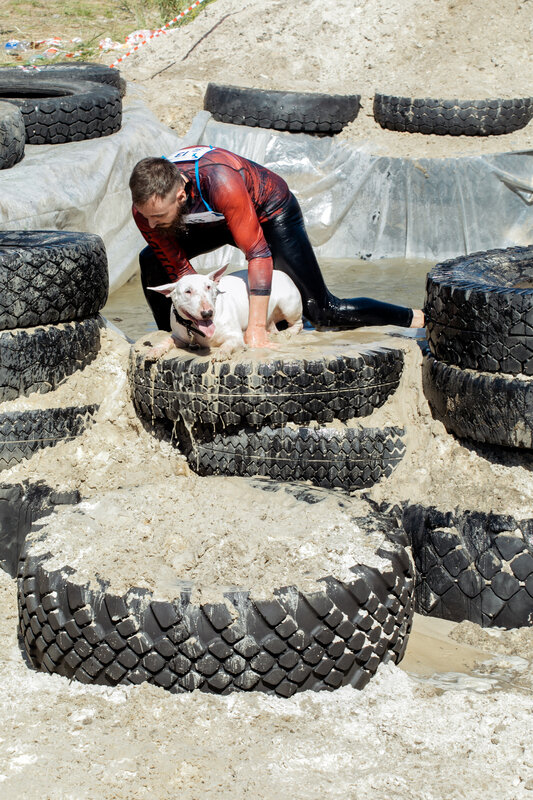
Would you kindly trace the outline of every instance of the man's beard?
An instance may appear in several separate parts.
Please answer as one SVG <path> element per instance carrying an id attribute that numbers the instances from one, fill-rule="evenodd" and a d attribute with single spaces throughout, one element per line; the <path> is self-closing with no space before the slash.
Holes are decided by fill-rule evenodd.
<path id="1" fill-rule="evenodd" d="M 186 227 L 185 218 L 187 211 L 187 202 L 185 199 L 182 204 L 178 209 L 173 220 L 169 223 L 163 226 L 157 226 L 158 232 L 163 236 L 170 239 L 178 237 L 186 232 Z"/>

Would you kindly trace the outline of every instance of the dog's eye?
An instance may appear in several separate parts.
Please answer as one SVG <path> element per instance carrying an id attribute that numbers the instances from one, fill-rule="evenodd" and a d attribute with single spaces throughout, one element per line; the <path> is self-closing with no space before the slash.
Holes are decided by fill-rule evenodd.
<path id="1" fill-rule="evenodd" d="M 185 292 L 185 294 L 192 294 L 192 290 L 190 289 L 186 289 Z"/>

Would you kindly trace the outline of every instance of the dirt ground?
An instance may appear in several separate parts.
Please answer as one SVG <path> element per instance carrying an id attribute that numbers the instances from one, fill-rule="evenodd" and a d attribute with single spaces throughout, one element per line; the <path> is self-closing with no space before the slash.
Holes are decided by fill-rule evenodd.
<path id="1" fill-rule="evenodd" d="M 298 694 L 287 701 L 254 692 L 220 697 L 205 694 L 173 695 L 153 686 L 107 688 L 85 685 L 30 670 L 18 644 L 15 581 L 0 571 L 0 795 L 7 800 L 149 800 L 221 798 L 251 800 L 336 800 L 527 800 L 533 797 L 533 629 L 503 631 L 416 617 L 406 656 L 400 666 L 385 665 L 362 693 L 346 687 L 335 692 Z M 199 109 L 208 80 L 264 87 L 362 93 L 363 112 L 347 134 L 377 151 L 442 157 L 479 148 L 531 149 L 529 131 L 476 142 L 450 141 L 450 137 L 420 137 L 380 131 L 372 121 L 370 99 L 374 90 L 429 96 L 524 96 L 531 88 L 533 0 L 366 0 L 339 0 L 329 5 L 313 0 L 268 3 L 216 0 L 191 25 L 142 48 L 122 64 L 123 75 L 143 88 L 146 101 L 160 118 L 183 135 Z M 138 422 L 129 398 L 126 371 L 129 344 L 108 332 L 99 361 L 61 389 L 61 402 L 89 396 L 101 401 L 97 425 L 75 441 L 37 454 L 31 461 L 2 474 L 2 482 L 40 479 L 76 489 L 93 500 L 106 491 L 129 490 L 140 504 L 147 476 L 156 477 L 157 516 L 172 508 L 172 493 L 164 491 L 188 480 L 190 472 L 183 458 L 169 445 L 150 436 Z M 383 410 L 377 420 L 402 419 L 410 429 L 406 457 L 390 479 L 375 488 L 374 499 L 395 500 L 409 495 L 447 507 L 455 503 L 533 516 L 531 465 L 520 459 L 498 464 L 444 436 L 442 426 L 432 420 L 419 390 L 416 347 L 407 342 L 408 364 L 396 405 Z M 16 407 L 50 402 L 33 396 Z"/>
<path id="2" fill-rule="evenodd" d="M 521 151 L 533 148 L 533 124 L 506 136 L 472 137 L 428 136 L 382 130 L 374 120 L 372 110 L 373 93 L 420 97 L 471 99 L 528 97 L 531 93 L 533 53 L 533 8 L 531 0 L 371 0 L 338 0 L 330 4 L 315 0 L 264 3 L 219 0 L 205 8 L 194 23 L 157 39 L 138 50 L 118 65 L 125 78 L 143 87 L 145 99 L 157 116 L 181 135 L 185 135 L 193 117 L 203 106 L 203 98 L 208 81 L 247 87 L 361 95 L 362 111 L 338 137 L 387 155 L 413 157 L 443 157 L 464 154 Z M 108 53 L 103 60 L 112 64 L 120 54 Z"/>

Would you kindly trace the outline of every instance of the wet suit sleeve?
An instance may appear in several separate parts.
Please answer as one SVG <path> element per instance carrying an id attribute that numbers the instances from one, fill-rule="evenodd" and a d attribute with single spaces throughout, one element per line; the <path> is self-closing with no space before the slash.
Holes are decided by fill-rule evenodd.
<path id="1" fill-rule="evenodd" d="M 168 238 L 160 233 L 155 229 L 151 228 L 146 218 L 133 206 L 132 212 L 136 224 L 144 238 L 168 273 L 169 281 L 176 281 L 186 274 L 195 273 L 194 269 L 176 240 L 172 238 Z"/>
<path id="2" fill-rule="evenodd" d="M 223 213 L 235 243 L 244 254 L 248 262 L 248 280 L 251 294 L 270 295 L 273 264 L 271 253 L 266 241 L 251 197 L 244 180 L 239 172 L 233 168 L 218 164 L 209 170 L 208 179 L 208 189 L 209 203 L 218 211 Z"/>

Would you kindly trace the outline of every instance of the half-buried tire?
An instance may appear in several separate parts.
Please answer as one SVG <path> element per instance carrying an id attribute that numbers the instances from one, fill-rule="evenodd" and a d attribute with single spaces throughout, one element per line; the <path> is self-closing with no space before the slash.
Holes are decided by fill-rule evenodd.
<path id="1" fill-rule="evenodd" d="M 9 330 L 77 320 L 96 315 L 106 302 L 109 284 L 106 253 L 103 241 L 98 235 L 86 233 L 59 231 L 0 231 L 0 330 Z"/>
<path id="2" fill-rule="evenodd" d="M 21 73 L 15 74 L 0 74 L 0 100 L 5 100 L 17 106 L 21 112 L 24 120 L 27 144 L 41 145 L 81 141 L 111 135 L 120 129 L 122 120 L 122 103 L 119 90 L 113 86 L 91 81 L 83 81 L 68 77 L 61 78 L 43 77 Z"/>
<path id="3" fill-rule="evenodd" d="M 224 362 L 212 362 L 208 356 L 195 356 L 185 350 L 154 363 L 145 359 L 151 342 L 139 342 L 132 348 L 130 366 L 130 385 L 135 406 L 140 417 L 151 426 L 155 421 L 184 422 L 195 438 L 202 441 L 216 433 L 234 433 L 242 428 L 255 429 L 267 426 L 276 427 L 289 423 L 304 424 L 314 421 L 321 423 L 367 416 L 383 404 L 397 390 L 405 359 L 400 348 L 389 347 L 345 348 L 339 355 L 325 356 L 318 352 L 315 356 L 304 358 L 274 356 L 262 361 L 250 359 Z"/>
<path id="4" fill-rule="evenodd" d="M 223 85 L 209 83 L 204 98 L 204 109 L 210 112 L 215 120 L 227 123 L 295 132 L 332 135 L 341 131 L 344 126 L 355 119 L 360 109 L 360 95 L 335 95 L 289 91 L 264 90 Z"/>
<path id="5" fill-rule="evenodd" d="M 398 662 L 403 656 L 412 619 L 413 572 L 405 536 L 387 520 L 379 519 L 374 512 L 362 519 L 349 514 L 348 498 L 329 492 L 324 512 L 320 511 L 325 492 L 306 488 L 306 492 L 291 498 L 283 490 L 264 492 L 247 484 L 252 495 L 241 498 L 248 509 L 266 503 L 294 517 L 312 520 L 308 503 L 312 503 L 313 526 L 303 534 L 302 566 L 307 569 L 313 544 L 313 529 L 321 526 L 334 537 L 340 513 L 346 521 L 346 531 L 337 530 L 337 542 L 357 535 L 357 562 L 341 577 L 321 576 L 309 591 L 294 584 L 267 592 L 254 592 L 254 587 L 225 589 L 219 600 L 195 600 L 195 583 L 161 562 L 168 554 L 164 547 L 139 555 L 145 589 L 123 589 L 124 576 L 108 580 L 100 554 L 109 553 L 109 534 L 115 520 L 113 508 L 131 516 L 129 534 L 121 539 L 138 547 L 145 537 L 130 534 L 151 517 L 150 536 L 154 531 L 154 512 L 162 497 L 151 498 L 152 487 L 148 485 L 128 496 L 125 490 L 109 493 L 73 509 L 65 508 L 41 520 L 28 536 L 19 567 L 18 588 L 20 631 L 27 654 L 36 668 L 87 683 L 110 685 L 149 682 L 173 692 L 200 690 L 225 694 L 234 690 L 258 690 L 286 697 L 305 689 L 334 689 L 346 684 L 362 689 L 382 662 Z M 206 508 L 212 529 L 218 511 L 215 479 L 203 479 L 195 493 L 195 523 Z M 169 486 L 178 551 L 181 531 L 191 529 L 190 505 L 181 503 L 183 486 Z M 79 558 L 86 544 L 98 554 L 97 575 L 86 565 L 88 555 Z M 125 564 L 129 576 L 130 556 L 112 549 L 113 564 Z M 145 512 L 136 513 L 129 501 L 135 496 L 147 499 Z M 166 576 L 172 599 L 165 599 L 165 588 L 157 590 L 157 575 Z M 224 535 L 217 545 L 216 569 L 220 570 L 220 546 L 224 546 Z M 236 513 L 226 528 L 230 534 L 237 524 Z M 200 537 L 206 535 L 205 518 L 201 524 Z M 146 557 L 152 559 L 147 573 Z"/>
<path id="6" fill-rule="evenodd" d="M 425 307 L 427 336 L 430 349 L 434 356 L 443 362 L 467 369 L 533 376 L 533 247 L 514 247 L 476 253 L 438 264 L 432 269 L 427 278 Z"/>
<path id="7" fill-rule="evenodd" d="M 197 442 L 189 449 L 188 460 L 192 469 L 201 475 L 265 476 L 279 480 L 303 480 L 324 488 L 341 488 L 348 491 L 370 487 L 383 478 L 389 476 L 403 457 L 405 450 L 403 439 L 404 430 L 396 427 L 383 429 L 346 427 L 335 428 L 305 427 L 262 428 L 258 430 L 242 430 L 232 435 L 217 434 L 212 439 Z"/>
<path id="8" fill-rule="evenodd" d="M 100 333 L 104 323 L 101 319 L 92 318 L 80 321 L 27 329 L 17 329 L 0 333 L 0 402 L 13 400 L 22 395 L 26 396 L 34 392 L 45 393 L 54 390 L 65 378 L 88 365 L 96 356 L 100 348 Z"/>
<path id="9" fill-rule="evenodd" d="M 38 66 L 12 67 L 6 67 L 0 68 L 0 82 L 7 76 L 23 74 L 27 78 L 33 80 L 43 78 L 91 81 L 107 84 L 114 87 L 120 91 L 122 97 L 126 92 L 126 82 L 121 78 L 119 70 L 106 65 L 89 62 L 58 62 L 53 64 L 43 64 Z"/>
<path id="10" fill-rule="evenodd" d="M 448 365 L 436 359 L 426 351 L 422 369 L 424 394 L 428 400 L 434 417 L 440 420 L 449 432 L 459 437 L 483 443 L 516 448 L 533 449 L 533 379 L 525 376 L 512 377 L 501 374 L 475 372 Z"/>
<path id="11" fill-rule="evenodd" d="M 16 577 L 20 557 L 26 536 L 29 532 L 34 521 L 51 512 L 57 504 L 74 504 L 79 502 L 80 496 L 78 490 L 70 490 L 58 491 L 40 481 L 36 483 L 25 481 L 21 483 L 0 483 L 0 568 L 9 573 L 12 578 Z"/>
<path id="12" fill-rule="evenodd" d="M 23 159 L 25 151 L 25 130 L 23 118 L 20 111 L 11 104 L 0 102 L 0 169 L 6 169 L 11 167 Z"/>
<path id="13" fill-rule="evenodd" d="M 399 97 L 380 94 L 375 94 L 373 106 L 374 119 L 384 128 L 396 131 L 425 134 L 482 136 L 508 134 L 525 127 L 533 117 L 533 98 L 467 100 Z"/>
<path id="14" fill-rule="evenodd" d="M 416 568 L 416 597 L 417 609 L 420 613 L 454 621 L 468 620 L 485 627 L 513 628 L 533 625 L 533 519 L 515 519 L 512 515 L 466 511 L 445 512 L 412 504 L 404 509 L 402 519 L 403 525 L 411 540 Z"/>
<path id="15" fill-rule="evenodd" d="M 21 411 L 12 411 L 0 413 L 0 471 L 10 468 L 25 459 L 29 458 L 42 448 L 54 446 L 60 442 L 68 441 L 82 434 L 86 428 L 93 420 L 94 415 L 98 409 L 97 405 L 77 406 L 32 409 Z"/>

